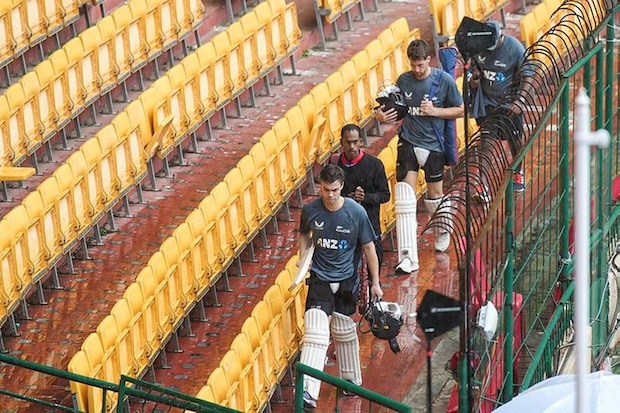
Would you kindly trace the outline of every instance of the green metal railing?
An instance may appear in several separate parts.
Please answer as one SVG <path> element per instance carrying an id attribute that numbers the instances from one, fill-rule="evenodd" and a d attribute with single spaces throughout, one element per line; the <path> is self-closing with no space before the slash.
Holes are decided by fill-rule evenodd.
<path id="1" fill-rule="evenodd" d="M 111 383 L 84 376 L 79 375 L 55 368 L 14 357 L 7 354 L 0 353 L 0 362 L 58 378 L 83 384 L 101 389 L 104 401 L 108 392 L 117 393 L 119 402 L 116 406 L 115 411 L 121 413 L 128 411 L 135 411 L 140 406 L 139 412 L 182 412 L 187 411 L 199 413 L 240 413 L 236 410 L 221 406 L 151 383 L 121 375 L 120 383 Z M 26 395 L 0 389 L 0 394 L 29 402 L 35 405 L 48 407 L 56 411 L 75 413 L 84 413 L 78 408 L 47 401 L 39 397 Z M 102 413 L 107 412 L 105 402 L 102 406 Z"/>
<path id="2" fill-rule="evenodd" d="M 297 362 L 295 366 L 295 412 L 304 412 L 303 399 L 304 390 L 303 385 L 303 376 L 308 375 L 316 378 L 320 380 L 324 383 L 328 384 L 355 394 L 370 401 L 371 405 L 374 403 L 400 413 L 412 413 L 412 408 L 402 403 L 395 401 L 375 392 L 353 384 L 348 381 L 339 378 L 301 363 Z M 337 405 L 335 411 L 339 411 Z M 370 407 L 368 411 L 373 411 Z"/>

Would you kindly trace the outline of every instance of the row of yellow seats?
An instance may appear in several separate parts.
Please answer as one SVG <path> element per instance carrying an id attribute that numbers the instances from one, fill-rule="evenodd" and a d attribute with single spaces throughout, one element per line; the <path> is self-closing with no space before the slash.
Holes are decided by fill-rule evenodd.
<path id="1" fill-rule="evenodd" d="M 48 179 L 41 186 L 46 192 L 44 197 L 35 191 L 19 206 L 8 214 L 5 224 L 12 229 L 5 234 L 12 234 L 3 245 L 3 256 L 12 270 L 3 281 L 1 290 L 6 298 L 2 310 L 3 321 L 10 316 L 20 301 L 24 299 L 32 286 L 37 283 L 62 256 L 67 254 L 74 246 L 134 185 L 139 183 L 146 174 L 151 152 L 149 145 L 154 137 L 147 120 L 151 118 L 153 100 L 145 93 L 98 133 L 96 138 L 90 140 Z M 229 197 L 219 194 L 218 202 L 226 203 L 230 201 Z M 42 221 L 40 210 L 45 210 L 47 214 Z M 41 230 L 43 224 L 55 226 Z M 297 154 L 299 147 L 287 152 Z M 37 208 L 32 207 L 35 201 L 42 205 Z M 236 238 L 227 245 L 235 245 Z M 287 139 L 281 135 L 278 139 Z"/>
<path id="2" fill-rule="evenodd" d="M 324 18 L 327 23 L 332 24 L 342 15 L 349 10 L 358 3 L 362 8 L 363 6 L 361 0 L 315 0 L 315 5 L 317 13 Z"/>
<path id="3" fill-rule="evenodd" d="M 545 1 L 537 5 L 529 12 L 522 17 L 520 21 L 521 38 L 527 48 L 528 47 L 535 43 L 543 34 L 558 23 L 561 18 L 562 13 L 555 13 L 564 0 L 545 0 Z"/>
<path id="4" fill-rule="evenodd" d="M 144 93 L 148 95 L 147 101 L 156 102 L 153 109 L 155 130 L 169 124 L 170 126 L 161 143 L 158 156 L 164 158 L 190 134 L 195 139 L 194 132 L 217 111 L 238 97 L 282 63 L 286 58 L 291 57 L 300 44 L 301 32 L 297 22 L 295 2 L 287 3 L 283 0 L 268 0 L 258 5 L 209 41 L 183 60 L 158 80 Z"/>
<path id="5" fill-rule="evenodd" d="M 201 21 L 204 8 L 200 0 L 131 0 L 99 21 L 95 26 L 87 29 L 71 40 L 15 83 L 0 98 L 0 166 L 18 165 L 63 128 L 73 119 L 102 95 L 108 92 L 165 50 L 171 47 L 194 30 Z"/>
<path id="6" fill-rule="evenodd" d="M 322 116 L 327 120 L 327 125 L 319 143 L 317 159 L 318 163 L 324 163 L 339 146 L 340 138 L 340 130 L 346 123 L 353 123 L 363 126 L 373 119 L 376 95 L 385 83 L 394 83 L 399 75 L 410 67 L 406 52 L 410 40 L 421 36 L 418 28 L 410 31 L 406 18 L 399 18 L 379 34 L 378 38 L 373 40 L 362 50 L 356 54 L 322 82 L 314 87 L 309 94 L 313 99 Z"/>
<path id="7" fill-rule="evenodd" d="M 121 198 L 146 175 L 149 156 L 145 151 L 144 142 L 148 142 L 152 135 L 147 122 L 147 114 L 139 99 L 132 103 L 108 125 L 86 142 L 33 191 L 26 196 L 21 204 L 9 211 L 0 222 L 0 258 L 2 262 L 0 320 L 3 324 L 19 303 L 26 298 L 32 287 L 40 282 L 64 255 L 68 255 L 75 246 Z"/>
<path id="8" fill-rule="evenodd" d="M 530 13 L 524 16 L 520 22 L 521 34 L 525 43 L 531 50 L 529 57 L 538 70 L 545 71 L 552 71 L 554 67 L 564 67 L 556 61 L 570 55 L 572 47 L 581 49 L 581 41 L 584 37 L 589 36 L 594 29 L 600 25 L 606 16 L 608 3 L 604 0 L 568 0 L 561 2 L 554 0 L 548 0 L 536 6 Z"/>
<path id="9" fill-rule="evenodd" d="M 214 369 L 196 396 L 219 405 L 250 413 L 263 411 L 279 383 L 298 353 L 303 333 L 304 302 L 307 289 L 303 282 L 292 291 L 288 290 L 296 273 L 298 256 L 294 255 L 288 262 L 285 268 L 277 276 L 274 283 L 265 294 L 262 301 L 257 304 L 242 326 L 241 331 L 233 341 L 231 347 L 222 358 L 218 367 Z"/>
<path id="10" fill-rule="evenodd" d="M 463 17 L 469 17 L 479 21 L 483 21 L 498 11 L 503 11 L 503 7 L 508 3 L 508 0 L 429 0 L 429 9 L 433 19 L 434 34 L 445 39 L 446 43 L 449 37 L 455 35 Z"/>
<path id="11" fill-rule="evenodd" d="M 12 0 L 3 0 L 0 5 L 0 68 L 21 55 L 27 50 L 79 19 L 80 15 L 80 5 L 91 0 L 62 0 L 40 1 Z"/>
<path id="12" fill-rule="evenodd" d="M 320 127 L 323 123 L 317 107 L 307 100 L 306 105 L 294 106 L 265 133 L 247 156 L 242 159 L 210 193 L 199 206 L 161 247 L 159 252 L 152 257 L 144 271 L 155 272 L 159 276 L 149 276 L 152 286 L 149 290 L 142 288 L 144 297 L 152 297 L 157 304 L 159 311 L 156 323 L 160 342 L 170 336 L 192 307 L 217 280 L 234 258 L 238 256 L 255 234 L 288 198 L 294 189 L 300 185 L 315 159 Z M 139 348 L 157 348 L 151 339 Z M 116 371 L 130 372 L 127 364 L 117 367 Z M 143 277 L 139 275 L 138 284 L 144 284 Z"/>

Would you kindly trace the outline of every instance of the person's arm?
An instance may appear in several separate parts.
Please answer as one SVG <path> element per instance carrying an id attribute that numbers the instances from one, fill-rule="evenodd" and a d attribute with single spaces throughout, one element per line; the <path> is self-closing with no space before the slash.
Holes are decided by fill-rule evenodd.
<path id="1" fill-rule="evenodd" d="M 303 233 L 299 232 L 298 239 L 298 244 L 300 253 L 300 257 L 304 256 L 304 255 L 311 246 L 312 244 L 311 234 L 310 232 L 306 233 Z"/>
<path id="2" fill-rule="evenodd" d="M 377 205 L 388 202 L 390 199 L 390 190 L 385 171 L 382 161 L 378 159 L 373 169 L 371 178 L 373 183 L 372 186 L 375 190 L 371 192 L 365 192 L 362 204 L 366 206 Z"/>
<path id="3" fill-rule="evenodd" d="M 445 119 L 455 119 L 460 118 L 464 116 L 464 105 L 457 106 L 453 107 L 442 108 L 433 106 L 432 102 L 428 100 L 421 102 L 421 113 L 425 116 L 427 116 Z"/>
<path id="4" fill-rule="evenodd" d="M 372 241 L 362 245 L 362 249 L 365 256 L 367 265 L 369 269 L 371 280 L 371 285 L 370 292 L 371 298 L 375 298 L 380 300 L 383 296 L 383 292 L 380 285 L 379 272 L 379 264 L 378 259 L 375 248 L 374 242 Z"/>
<path id="5" fill-rule="evenodd" d="M 396 110 L 392 108 L 393 109 L 385 110 L 385 105 L 381 105 L 381 106 L 374 110 L 374 118 L 378 121 L 384 123 L 401 123 L 402 121 L 397 121 L 398 114 Z"/>

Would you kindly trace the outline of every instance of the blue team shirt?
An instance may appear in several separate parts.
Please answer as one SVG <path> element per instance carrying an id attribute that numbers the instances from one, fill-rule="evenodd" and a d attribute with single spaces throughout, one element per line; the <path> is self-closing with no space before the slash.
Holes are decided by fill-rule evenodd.
<path id="1" fill-rule="evenodd" d="M 457 87 L 455 80 L 447 73 L 437 68 L 431 68 L 431 74 L 424 79 L 420 80 L 416 79 L 412 72 L 408 71 L 400 75 L 396 83 L 403 93 L 408 107 L 408 114 L 404 117 L 398 133 L 400 138 L 414 146 L 437 152 L 442 151 L 435 129 L 443 135 L 446 119 L 420 115 L 420 105 L 423 100 L 429 98 L 434 79 L 438 78 L 439 82 L 433 93 L 432 100 L 434 106 L 442 108 L 459 107 L 463 104 L 463 98 Z"/>
<path id="2" fill-rule="evenodd" d="M 302 209 L 299 230 L 301 234 L 312 234 L 311 238 L 315 248 L 311 269 L 321 280 L 332 282 L 339 282 L 351 277 L 355 273 L 354 264 L 354 258 L 361 245 L 371 242 L 375 239 L 375 234 L 370 221 L 364 208 L 352 199 L 344 198 L 344 205 L 336 211 L 329 211 L 323 206 L 322 199 L 318 198 L 305 205 Z"/>

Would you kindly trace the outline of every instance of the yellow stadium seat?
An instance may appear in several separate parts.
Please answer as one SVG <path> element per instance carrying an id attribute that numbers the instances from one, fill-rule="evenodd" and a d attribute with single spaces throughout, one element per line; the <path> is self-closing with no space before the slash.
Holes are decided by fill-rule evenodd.
<path id="1" fill-rule="evenodd" d="M 188 132 L 193 133 L 201 126 L 205 117 L 213 114 L 215 110 L 212 104 L 209 108 L 205 107 L 201 99 L 200 81 L 201 71 L 202 70 L 197 53 L 193 53 L 181 61 L 181 64 L 184 70 L 184 79 L 180 79 L 181 83 L 178 83 L 182 89 L 185 105 L 185 109 L 188 122 Z"/>
<path id="2" fill-rule="evenodd" d="M 256 5 L 253 10 L 257 20 L 258 25 L 266 27 L 268 31 L 274 56 L 274 65 L 280 65 L 289 55 L 288 46 L 289 42 L 285 37 L 285 24 L 283 10 L 272 10 L 269 0 Z"/>
<path id="3" fill-rule="evenodd" d="M 40 43 L 48 36 L 47 31 L 48 22 L 45 16 L 44 3 L 41 1 L 24 1 L 25 10 L 27 30 L 29 31 L 28 35 L 29 39 L 29 46 L 32 47 Z"/>
<path id="4" fill-rule="evenodd" d="M 228 386 L 228 389 L 226 399 L 230 401 L 230 405 L 241 411 L 247 412 L 252 411 L 253 401 L 253 395 L 251 396 L 246 393 L 245 387 L 247 387 L 245 381 L 242 382 L 241 376 L 243 367 L 235 351 L 231 349 L 224 354 L 220 361 L 219 367 L 221 367 L 224 372 L 225 382 Z"/>
<path id="5" fill-rule="evenodd" d="M 80 221 L 79 230 L 80 239 L 90 228 L 91 223 L 96 222 L 95 219 L 101 216 L 101 212 L 97 208 L 97 204 L 92 202 L 93 199 L 98 202 L 97 190 L 94 186 L 97 182 L 90 183 L 88 162 L 81 151 L 76 151 L 68 157 L 66 163 L 69 165 L 73 179 L 74 195 L 74 206 L 76 210 L 76 215 Z"/>
<path id="6" fill-rule="evenodd" d="M 38 81 L 36 76 L 32 71 L 23 76 L 20 82 L 14 84 L 5 90 L 5 95 L 9 103 L 10 112 L 12 113 L 12 120 L 15 124 L 19 139 L 18 147 L 25 147 L 26 155 L 32 155 L 41 146 L 43 138 L 43 128 L 39 122 L 38 103 L 36 90 L 31 89 L 37 85 Z M 36 158 L 33 158 L 33 164 L 37 168 Z M 13 129 L 13 124 L 10 128 Z"/>
<path id="7" fill-rule="evenodd" d="M 19 165 L 27 156 L 27 143 L 19 130 L 21 124 L 18 111 L 14 108 L 12 108 L 8 98 L 5 94 L 0 97 L 0 141 L 2 145 L 4 153 L 1 154 L 3 166 Z"/>
<path id="8" fill-rule="evenodd" d="M 532 13 L 528 13 L 522 17 L 520 21 L 521 38 L 524 41 L 525 47 L 529 47 L 533 44 L 538 40 L 538 36 L 537 23 L 535 17 Z"/>
<path id="9" fill-rule="evenodd" d="M 274 284 L 270 286 L 265 294 L 262 302 L 266 302 L 270 315 L 270 329 L 274 344 L 274 356 L 278 370 L 278 376 L 284 373 L 289 363 L 289 358 L 293 355 L 288 344 L 291 339 L 291 328 L 286 323 L 287 318 L 284 313 L 285 302 L 279 286 Z M 267 311 L 261 311 L 263 317 L 267 318 Z"/>
<path id="10" fill-rule="evenodd" d="M 105 351 L 102 343 L 97 333 L 93 332 L 88 335 L 84 340 L 81 345 L 81 351 L 85 352 L 85 357 L 88 364 L 88 370 L 92 373 L 99 364 L 101 364 Z"/>
<path id="11" fill-rule="evenodd" d="M 277 24 L 281 27 L 284 26 L 283 37 L 287 43 L 287 49 L 288 53 L 291 57 L 291 62 L 294 63 L 292 54 L 299 49 L 301 40 L 301 30 L 298 23 L 296 4 L 295 2 L 287 2 L 284 0 L 269 0 L 268 3 L 274 16 L 277 15 L 282 17 L 283 22 Z"/>
<path id="12" fill-rule="evenodd" d="M 289 157 L 286 151 L 288 150 L 288 142 L 282 134 L 284 132 L 279 132 L 282 138 L 279 138 L 275 126 L 280 126 L 274 124 L 274 128 L 270 129 L 261 137 L 260 141 L 264 147 L 268 160 L 267 164 L 269 168 L 270 180 L 272 187 L 272 191 L 280 191 L 282 202 L 286 202 L 294 190 L 295 178 L 294 172 L 289 164 Z M 288 128 L 288 122 L 282 121 L 279 123 L 283 128 Z"/>
<path id="13" fill-rule="evenodd" d="M 0 288 L 0 295 L 2 298 L 0 305 L 0 320 L 8 325 L 11 321 L 13 312 L 20 303 L 22 289 L 24 288 L 18 275 L 16 267 L 17 263 L 14 253 L 13 246 L 12 232 L 10 228 L 11 224 L 5 219 L 0 222 L 0 269 L 2 277 L 2 282 Z M 12 322 L 14 328 L 14 319 Z"/>
<path id="14" fill-rule="evenodd" d="M 105 214 L 107 206 L 111 203 L 114 198 L 114 194 L 115 190 L 109 185 L 104 186 L 104 179 L 103 175 L 104 171 L 103 165 L 104 159 L 104 155 L 96 140 L 92 139 L 85 142 L 80 148 L 79 152 L 83 155 L 86 165 L 86 178 L 88 181 L 88 197 L 93 213 L 93 221 L 96 222 Z"/>
<path id="15" fill-rule="evenodd" d="M 244 411 L 254 412 L 261 411 L 261 407 L 267 402 L 267 395 L 261 382 L 257 380 L 255 374 L 261 371 L 256 365 L 258 361 L 253 350 L 246 334 L 242 332 L 235 337 L 231 345 L 231 349 L 235 354 L 241 366 L 240 378 L 239 380 L 246 403 Z M 247 402 L 250 400 L 251 404 Z"/>
<path id="16" fill-rule="evenodd" d="M 173 333 L 176 320 L 176 311 L 180 303 L 174 299 L 171 289 L 171 284 L 168 278 L 168 271 L 167 264 L 161 251 L 157 251 L 150 258 L 148 264 L 152 271 L 153 277 L 155 278 L 156 286 L 154 295 L 156 302 L 158 314 L 158 322 L 165 341 Z"/>
<path id="17" fill-rule="evenodd" d="M 242 170 L 238 162 L 236 167 L 230 169 L 224 178 L 224 181 L 228 187 L 229 194 L 237 194 L 238 200 L 236 203 L 239 209 L 238 214 L 238 219 L 240 223 L 247 243 L 251 243 L 251 241 L 258 232 L 258 212 L 254 200 L 254 192 L 253 177 L 254 173 L 253 166 L 253 162 L 250 156 L 246 155 L 250 162 L 244 164 L 245 170 Z"/>
<path id="18" fill-rule="evenodd" d="M 213 403 L 215 403 L 215 396 L 210 386 L 206 385 L 204 385 L 199 391 L 196 396 L 197 398 Z"/>
<path id="19" fill-rule="evenodd" d="M 261 345 L 266 353 L 265 358 L 265 370 L 270 384 L 270 387 L 278 383 L 280 372 L 283 367 L 280 363 L 279 353 L 282 344 L 279 340 L 279 332 L 272 328 L 273 315 L 272 315 L 268 305 L 264 300 L 260 300 L 253 309 L 251 315 L 255 322 L 261 337 Z"/>
<path id="20" fill-rule="evenodd" d="M 31 34 L 28 24 L 26 13 L 26 2 L 19 0 L 12 0 L 10 15 L 10 32 L 14 57 L 19 57 L 30 47 L 29 38 Z M 22 68 L 25 72 L 27 68 L 23 67 Z"/>
<path id="21" fill-rule="evenodd" d="M 243 222 L 243 208 L 241 204 L 241 194 L 237 187 L 231 188 L 229 186 L 225 181 L 221 181 L 213 187 L 210 193 L 214 198 L 217 212 L 218 233 L 225 236 L 226 243 L 223 243 L 224 255 L 228 260 L 232 260 L 245 248 L 247 241 L 247 229 Z M 234 192 L 230 192 L 232 188 Z"/>
<path id="22" fill-rule="evenodd" d="M 168 309 L 167 296 L 160 296 L 158 282 L 155 272 L 151 266 L 148 265 L 141 270 L 136 279 L 144 298 L 143 311 L 145 315 L 145 323 L 148 340 L 150 347 L 154 349 L 158 348 L 168 340 L 171 330 L 170 315 Z"/>
<path id="23" fill-rule="evenodd" d="M 115 342 L 118 364 L 120 373 L 134 378 L 139 372 L 139 366 L 136 365 L 134 356 L 135 352 L 140 350 L 133 342 L 133 335 L 130 329 L 132 315 L 127 302 L 123 297 L 115 303 L 109 313 L 114 319 L 118 332 Z"/>
<path id="24" fill-rule="evenodd" d="M 5 215 L 6 219 L 14 224 L 16 228 L 23 230 L 26 239 L 27 251 L 26 257 L 32 279 L 31 283 L 37 283 L 42 277 L 43 273 L 48 271 L 47 265 L 50 255 L 47 248 L 45 237 L 45 228 L 43 218 L 43 208 L 42 201 L 38 192 L 34 191 L 27 196 L 22 203 Z"/>
<path id="25" fill-rule="evenodd" d="M 117 56 L 117 62 L 121 71 L 137 72 L 141 68 L 147 63 L 148 46 L 144 39 L 145 28 L 141 26 L 145 22 L 140 18 L 143 16 L 133 16 L 128 4 L 124 4 L 117 8 L 110 15 L 113 19 L 116 31 L 115 42 L 115 52 Z M 123 59 L 122 63 L 118 62 L 118 53 L 123 53 Z"/>
<path id="26" fill-rule="evenodd" d="M 117 27 L 113 16 L 109 15 L 102 18 L 97 24 L 100 34 L 101 39 L 105 44 L 105 48 L 100 50 L 99 62 L 103 62 L 103 58 L 102 54 L 110 53 L 109 60 L 113 65 L 113 70 L 115 75 L 114 84 L 120 84 L 126 80 L 131 73 L 131 66 L 132 58 L 127 47 L 127 43 L 125 40 L 127 36 L 127 27 Z"/>
<path id="27" fill-rule="evenodd" d="M 65 51 L 61 49 L 51 54 L 47 60 L 36 66 L 35 71 L 41 73 L 49 70 L 52 74 L 51 84 L 53 88 L 54 104 L 54 108 L 57 118 L 57 128 L 60 129 L 70 122 L 72 118 L 73 102 L 69 93 L 68 80 L 67 74 L 68 68 Z"/>
<path id="28" fill-rule="evenodd" d="M 179 260 L 181 252 L 175 238 L 169 236 L 162 244 L 160 248 L 161 255 L 165 266 L 165 277 L 168 285 L 167 290 L 169 294 L 169 301 L 170 309 L 172 314 L 171 319 L 172 324 L 176 327 L 180 323 L 188 308 L 188 304 L 193 304 L 193 296 L 186 297 L 184 294 L 183 282 L 179 265 Z M 190 285 L 190 295 L 192 290 Z"/>
<path id="29" fill-rule="evenodd" d="M 67 65 L 66 70 L 67 88 L 72 105 L 71 111 L 72 117 L 80 113 L 85 109 L 88 96 L 85 86 L 90 86 L 93 96 L 90 96 L 90 102 L 98 96 L 98 87 L 93 93 L 92 88 L 92 81 L 89 85 L 84 81 L 82 70 L 83 68 L 82 63 L 85 53 L 83 49 L 82 42 L 77 37 L 62 49 L 66 57 Z M 92 78 L 92 72 L 87 75 Z M 57 53 L 53 54 L 57 56 Z"/>
<path id="30" fill-rule="evenodd" d="M 383 69 L 383 62 L 384 54 L 382 50 L 382 45 L 378 39 L 374 39 L 368 43 L 368 44 L 364 49 L 368 56 L 368 60 L 369 64 L 368 71 L 369 84 L 371 96 L 376 96 L 383 85 L 387 83 L 395 83 L 396 78 L 392 79 L 390 73 L 384 74 Z"/>
<path id="31" fill-rule="evenodd" d="M 214 82 L 215 64 L 215 52 L 211 43 L 207 43 L 201 47 L 193 54 L 190 57 L 195 55 L 198 59 L 198 63 L 196 65 L 199 69 L 197 84 L 201 105 L 203 105 L 203 121 L 208 121 L 218 108 L 217 104 L 218 104 L 219 97 L 216 91 Z"/>
<path id="32" fill-rule="evenodd" d="M 67 367 L 67 371 L 71 373 L 83 376 L 89 376 L 91 371 L 90 371 L 86 354 L 83 350 L 80 350 L 72 356 Z M 82 411 L 88 411 L 88 385 L 74 381 L 70 381 L 70 388 L 76 404 L 75 407 Z"/>
<path id="33" fill-rule="evenodd" d="M 275 147 L 273 152 L 267 152 L 267 148 L 259 140 L 260 144 L 253 145 L 248 154 L 253 157 L 257 178 L 256 176 L 257 184 L 256 188 L 258 200 L 262 200 L 261 207 L 263 211 L 270 211 L 271 215 L 276 213 L 274 209 L 283 199 L 283 192 L 280 190 L 281 184 L 277 177 L 278 176 L 277 165 L 275 161 L 277 153 Z"/>
<path id="34" fill-rule="evenodd" d="M 11 37 L 11 15 L 10 2 L 0 5 L 0 66 L 5 68 L 5 72 L 8 76 L 8 68 L 7 64 L 14 59 Z"/>
<path id="35" fill-rule="evenodd" d="M 60 4 L 62 8 L 63 14 L 63 19 L 65 26 L 67 26 L 73 23 L 79 19 L 80 15 L 80 8 L 81 4 L 80 0 L 60 0 Z"/>
<path id="36" fill-rule="evenodd" d="M 100 166 L 99 171 L 101 186 L 100 191 L 103 197 L 104 207 L 107 210 L 114 206 L 120 198 L 129 188 L 132 176 L 127 167 L 127 155 L 124 151 L 122 145 L 122 140 L 117 137 L 115 128 L 109 123 L 97 133 L 95 139 L 90 139 L 97 143 L 100 155 L 96 155 L 94 145 L 92 150 L 94 159 L 100 156 Z M 86 142 L 81 149 L 86 152 Z"/>
<path id="37" fill-rule="evenodd" d="M 2 222 L 6 222 L 5 231 L 11 243 L 8 259 L 12 261 L 12 266 L 11 270 L 15 277 L 16 283 L 20 288 L 20 297 L 25 300 L 27 291 L 29 292 L 33 284 L 33 277 L 32 279 L 33 270 L 29 256 L 30 253 L 27 233 L 28 221 L 27 213 L 23 205 L 19 205 L 6 213 Z"/>
<path id="38" fill-rule="evenodd" d="M 158 75 L 158 70 L 157 63 L 154 59 L 163 53 L 163 35 L 160 29 L 160 22 L 158 4 L 160 2 L 154 2 L 150 0 L 134 0 L 128 3 L 131 11 L 132 19 L 142 19 L 141 27 L 143 30 L 141 40 L 145 42 L 146 53 L 148 61 L 153 61 L 155 65 L 156 75 Z"/>
<path id="39" fill-rule="evenodd" d="M 95 43 L 91 43 L 92 39 L 87 39 L 87 35 L 74 38 L 67 42 L 64 47 L 70 59 L 74 59 L 78 62 L 80 78 L 82 85 L 84 96 L 84 105 L 88 106 L 95 102 L 100 97 L 102 82 L 99 69 L 98 49 L 99 45 Z M 98 39 L 98 31 L 94 31 L 96 32 L 95 41 Z"/>
<path id="40" fill-rule="evenodd" d="M 248 76 L 244 62 L 244 55 L 243 46 L 239 39 L 232 39 L 228 34 L 234 30 L 240 30 L 235 32 L 235 36 L 242 36 L 242 32 L 240 27 L 234 28 L 234 27 L 214 36 L 211 40 L 216 54 L 221 57 L 225 55 L 225 65 L 227 69 L 227 74 L 229 78 L 231 90 L 231 98 L 237 98 L 245 89 Z"/>
<path id="41" fill-rule="evenodd" d="M 226 54 L 221 55 L 216 52 L 214 44 L 210 42 L 202 46 L 204 57 L 208 57 L 212 63 L 212 73 L 213 77 L 211 85 L 213 86 L 214 95 L 216 98 L 216 109 L 221 109 L 231 101 L 233 89 L 232 79 L 230 78 L 228 64 L 228 58 Z"/>
<path id="42" fill-rule="evenodd" d="M 114 38 L 112 34 L 112 27 L 113 21 L 109 18 L 106 22 L 110 31 L 109 35 L 103 36 L 99 25 L 94 26 L 87 29 L 80 33 L 78 37 L 82 43 L 82 48 L 87 55 L 93 54 L 91 58 L 94 72 L 92 81 L 95 83 L 91 89 L 97 88 L 99 94 L 102 95 L 110 91 L 117 85 L 119 70 L 115 60 L 114 43 Z M 89 90 L 88 85 L 85 85 L 86 90 Z"/>
<path id="43" fill-rule="evenodd" d="M 62 4 L 58 1 L 54 0 L 52 1 L 46 1 L 42 2 L 43 8 L 42 12 L 46 21 L 46 29 L 48 37 L 55 35 L 61 30 L 62 30 L 65 25 L 63 18 L 64 11 L 62 8 Z"/>
<path id="44" fill-rule="evenodd" d="M 287 117 L 280 117 L 274 124 L 272 128 L 273 134 L 264 135 L 261 139 L 268 145 L 277 145 L 277 150 L 279 157 L 279 163 L 282 176 L 286 188 L 291 190 L 297 187 L 299 177 L 303 178 L 305 175 L 304 165 L 298 161 L 303 158 L 303 154 L 296 148 L 292 148 L 292 139 L 293 135 Z M 275 143 L 268 142 L 272 139 L 272 136 L 275 136 Z"/>
<path id="45" fill-rule="evenodd" d="M 136 283 L 140 290 L 143 300 L 141 311 L 143 319 L 146 342 L 150 351 L 147 354 L 149 364 L 153 362 L 159 353 L 160 346 L 163 338 L 162 330 L 159 327 L 156 301 L 154 294 L 156 286 L 150 267 L 145 267 L 139 274 Z"/>
<path id="46" fill-rule="evenodd" d="M 270 31 L 271 28 L 268 22 L 259 22 L 259 21 L 255 13 L 251 12 L 242 16 L 239 21 L 243 29 L 244 35 L 247 39 L 250 35 L 253 39 L 253 46 L 255 55 L 259 69 L 259 76 L 264 77 L 275 68 L 275 57 L 276 55 L 273 49 Z"/>
<path id="47" fill-rule="evenodd" d="M 219 226 L 217 220 L 217 211 L 213 208 L 199 208 L 191 214 L 201 214 L 205 222 L 203 231 L 204 243 L 200 248 L 204 248 L 207 267 L 209 270 L 209 277 L 211 286 L 215 284 L 228 261 L 224 251 L 224 245 L 226 242 L 226 236 L 219 233 Z M 203 201 L 204 205 L 214 205 L 215 201 L 213 197 L 209 195 Z M 193 234 L 195 230 L 193 226 L 192 221 L 188 219 Z"/>
<path id="48" fill-rule="evenodd" d="M 206 266 L 203 259 L 195 248 L 194 238 L 187 222 L 182 222 L 173 232 L 172 237 L 176 242 L 179 248 L 178 264 L 180 276 L 183 298 L 191 305 L 202 297 L 196 294 L 201 291 L 201 286 L 209 282 L 206 276 Z M 200 240 L 202 240 L 202 234 L 200 234 Z"/>
<path id="49" fill-rule="evenodd" d="M 104 350 L 104 353 L 101 360 L 102 374 L 101 379 L 110 382 L 119 382 L 121 373 L 118 350 L 115 344 L 119 333 L 114 318 L 110 315 L 106 315 L 97 328 L 97 334 Z M 92 403 L 97 411 L 103 411 L 99 403 L 99 397 L 95 396 L 89 403 Z M 105 403 L 115 403 L 118 394 L 107 394 Z M 103 404 L 103 398 L 100 403 Z"/>
<path id="50" fill-rule="evenodd" d="M 277 379 L 274 373 L 274 365 L 273 358 L 269 344 L 268 336 L 263 337 L 263 333 L 255 318 L 252 315 L 243 322 L 241 329 L 242 334 L 246 336 L 253 353 L 253 371 L 254 383 L 256 384 L 255 391 L 256 401 L 269 400 L 272 393 L 272 387 L 277 383 Z"/>
<path id="51" fill-rule="evenodd" d="M 207 386 L 210 387 L 214 397 L 214 403 L 223 406 L 229 407 L 237 410 L 241 406 L 236 406 L 234 399 L 229 399 L 229 384 L 226 379 L 226 375 L 224 370 L 221 366 L 217 366 L 211 373 L 207 381 Z"/>
<path id="52" fill-rule="evenodd" d="M 371 112 L 362 113 L 359 108 L 359 98 L 357 95 L 357 77 L 353 63 L 349 60 L 325 80 L 331 91 L 332 89 L 332 81 L 331 77 L 333 74 L 335 79 L 338 79 L 338 75 L 335 73 L 339 73 L 342 80 L 342 84 L 343 88 L 341 96 L 341 106 L 343 123 L 355 123 L 363 126 L 372 114 Z"/>
<path id="53" fill-rule="evenodd" d="M 35 71 L 30 71 L 21 78 L 19 83 L 23 88 L 25 98 L 24 107 L 24 121 L 26 125 L 25 132 L 30 136 L 29 140 L 28 151 L 31 154 L 49 139 L 48 128 L 49 124 L 44 123 L 49 121 L 51 107 L 49 91 L 48 87 L 43 88 Z"/>
<path id="54" fill-rule="evenodd" d="M 155 2 L 149 1 L 158 7 L 157 14 L 159 17 L 159 27 L 162 37 L 162 47 L 164 51 L 171 49 L 178 41 L 179 29 L 179 25 L 176 19 L 175 10 L 176 0 L 162 0 Z"/>
<path id="55" fill-rule="evenodd" d="M 187 257 L 181 256 L 181 259 L 190 260 L 193 276 L 193 283 L 197 299 L 201 299 L 211 286 L 210 280 L 211 270 L 207 257 L 205 233 L 206 225 L 203 214 L 200 210 L 195 210 L 187 216 L 186 221 L 175 230 L 173 234 L 181 246 L 185 246 L 189 245 L 189 251 Z"/>
<path id="56" fill-rule="evenodd" d="M 248 412 L 253 412 L 260 411 L 261 406 L 266 402 L 265 398 L 258 399 L 256 392 L 257 387 L 262 387 L 260 383 L 255 382 L 254 375 L 255 368 L 254 364 L 256 361 L 253 357 L 253 352 L 247 337 L 244 333 L 240 333 L 234 338 L 229 352 L 234 353 L 235 358 L 238 362 L 240 367 L 239 378 L 240 391 L 243 396 L 244 404 L 242 410 Z M 225 357 L 229 355 L 227 353 Z"/>
<path id="57" fill-rule="evenodd" d="M 135 375 L 139 377 L 142 371 L 149 366 L 152 361 L 151 357 L 153 350 L 150 345 L 146 328 L 145 315 L 141 310 L 145 302 L 138 284 L 135 282 L 128 285 L 123 295 L 123 299 L 127 305 L 126 309 L 130 314 L 129 329 L 133 346 L 133 358 Z"/>
<path id="58" fill-rule="evenodd" d="M 67 217 L 61 217 L 61 214 L 68 212 L 60 206 L 59 201 L 61 198 L 61 192 L 56 178 L 52 176 L 46 179 L 38 186 L 37 191 L 40 195 L 44 208 L 44 216 L 46 243 L 47 243 L 50 255 L 54 261 L 58 259 L 63 252 L 63 247 L 69 242 L 75 240 L 75 232 L 73 227 L 69 225 L 62 226 L 63 219 L 70 222 L 71 218 L 71 214 Z"/>

